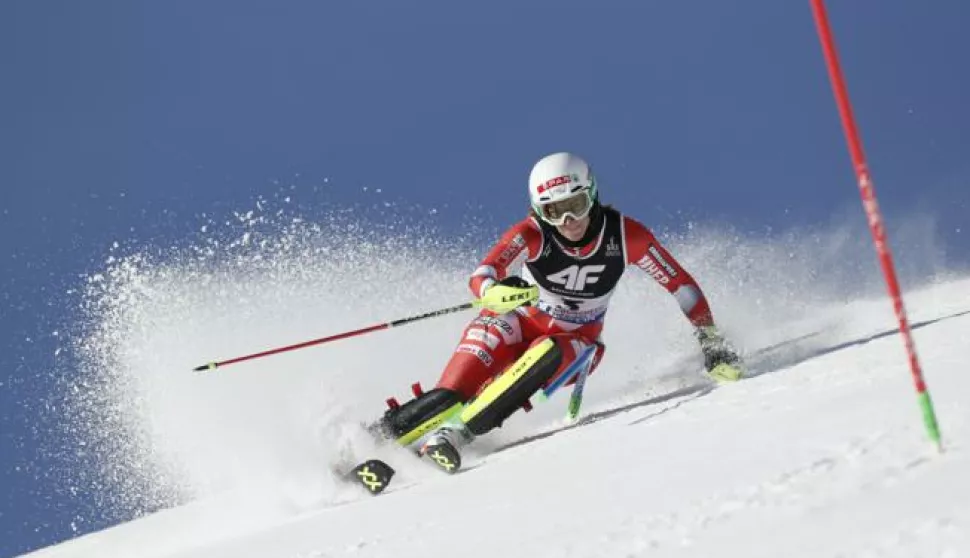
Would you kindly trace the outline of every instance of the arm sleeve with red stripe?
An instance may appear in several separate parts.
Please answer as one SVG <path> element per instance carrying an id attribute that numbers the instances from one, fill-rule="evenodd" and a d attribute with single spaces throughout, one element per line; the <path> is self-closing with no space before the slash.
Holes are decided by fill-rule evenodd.
<path id="1" fill-rule="evenodd" d="M 541 248 L 542 236 L 538 226 L 532 218 L 526 218 L 509 228 L 486 255 L 470 278 L 469 287 L 475 297 L 480 297 L 486 288 L 492 284 L 505 278 L 526 260 L 534 258 Z"/>
<path id="2" fill-rule="evenodd" d="M 694 326 L 706 326 L 713 325 L 713 317 L 707 300 L 699 285 L 695 280 L 659 242 L 648 228 L 634 219 L 624 216 L 624 229 L 627 251 L 627 264 L 638 266 L 674 296 L 684 314 Z"/>

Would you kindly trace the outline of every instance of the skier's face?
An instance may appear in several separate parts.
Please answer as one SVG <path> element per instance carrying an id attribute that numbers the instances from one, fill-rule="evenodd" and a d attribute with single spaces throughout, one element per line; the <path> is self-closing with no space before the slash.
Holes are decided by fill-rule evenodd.
<path id="1" fill-rule="evenodd" d="M 575 219 L 567 216 L 564 224 L 557 226 L 558 231 L 562 236 L 571 241 L 577 241 L 581 239 L 585 233 L 589 225 L 590 219 L 588 215 L 587 215 L 580 219 Z"/>

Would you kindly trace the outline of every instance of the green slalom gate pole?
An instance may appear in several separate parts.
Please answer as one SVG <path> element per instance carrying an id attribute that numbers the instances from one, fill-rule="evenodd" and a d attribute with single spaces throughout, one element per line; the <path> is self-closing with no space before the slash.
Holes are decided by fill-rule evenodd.
<path id="1" fill-rule="evenodd" d="M 829 75 L 858 182 L 859 190 L 883 273 L 899 324 L 899 330 L 903 339 L 927 435 L 938 451 L 943 449 L 940 431 L 930 395 L 925 383 L 898 283 L 882 216 L 877 203 L 873 183 L 870 175 L 841 69 L 823 0 L 810 0 Z"/>

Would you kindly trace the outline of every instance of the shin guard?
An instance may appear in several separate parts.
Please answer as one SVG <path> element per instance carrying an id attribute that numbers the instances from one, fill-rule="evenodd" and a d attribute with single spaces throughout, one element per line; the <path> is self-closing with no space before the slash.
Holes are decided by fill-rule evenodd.
<path id="1" fill-rule="evenodd" d="M 381 421 L 381 427 L 387 437 L 396 440 L 398 444 L 407 447 L 441 426 L 461 411 L 463 403 L 459 394 L 451 390 L 440 388 L 436 388 L 426 392 L 397 408 L 389 409 Z"/>
<path id="2" fill-rule="evenodd" d="M 554 340 L 547 338 L 529 349 L 509 368 L 496 378 L 463 409 L 459 417 L 469 431 L 475 435 L 480 435 L 498 426 L 514 412 L 528 402 L 529 398 L 538 390 L 555 374 L 563 359 L 562 351 Z"/>

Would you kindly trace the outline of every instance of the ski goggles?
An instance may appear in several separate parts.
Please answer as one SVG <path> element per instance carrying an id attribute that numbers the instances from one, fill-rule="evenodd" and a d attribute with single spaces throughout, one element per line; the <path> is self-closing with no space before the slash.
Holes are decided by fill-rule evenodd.
<path id="1" fill-rule="evenodd" d="M 577 220 L 584 218 L 589 212 L 592 206 L 592 202 L 589 195 L 586 191 L 582 191 L 568 198 L 546 203 L 539 206 L 542 219 L 552 225 L 559 226 L 564 225 L 567 217 Z"/>

